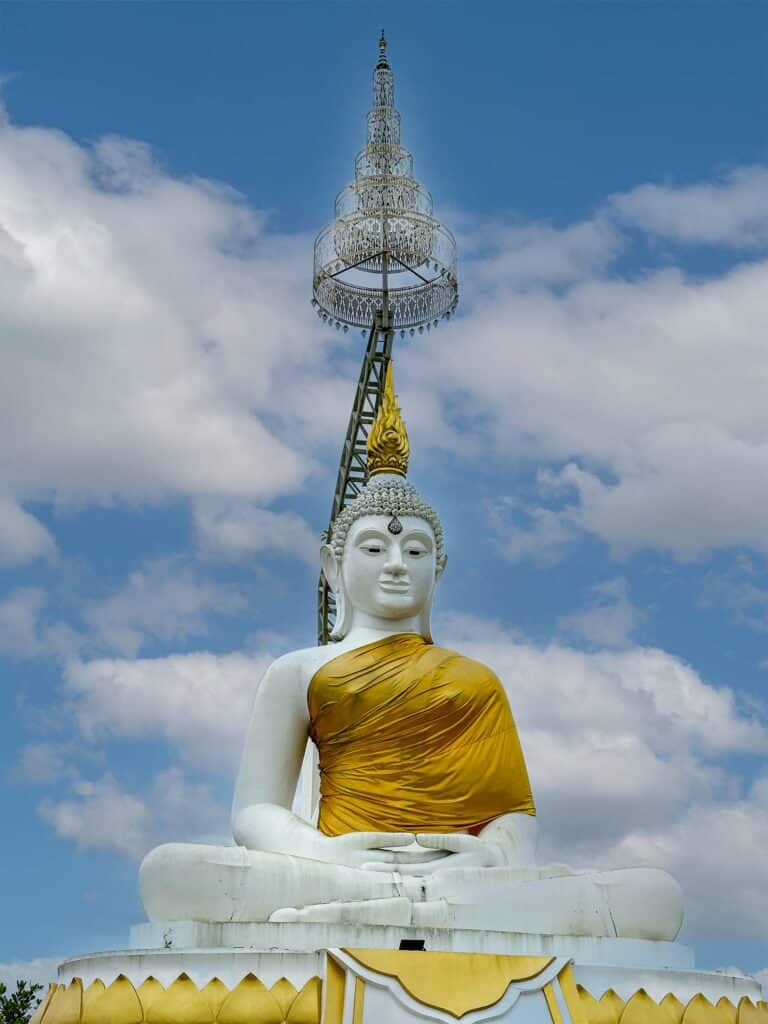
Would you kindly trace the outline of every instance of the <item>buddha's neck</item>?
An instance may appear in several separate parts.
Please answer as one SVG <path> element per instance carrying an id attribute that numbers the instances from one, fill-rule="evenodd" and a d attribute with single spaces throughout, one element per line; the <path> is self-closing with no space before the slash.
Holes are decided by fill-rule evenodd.
<path id="1" fill-rule="evenodd" d="M 355 612 L 350 628 L 340 644 L 345 648 L 352 648 L 364 645 L 386 637 L 402 633 L 421 633 L 422 625 L 421 618 L 417 615 L 395 620 L 380 618 Z"/>

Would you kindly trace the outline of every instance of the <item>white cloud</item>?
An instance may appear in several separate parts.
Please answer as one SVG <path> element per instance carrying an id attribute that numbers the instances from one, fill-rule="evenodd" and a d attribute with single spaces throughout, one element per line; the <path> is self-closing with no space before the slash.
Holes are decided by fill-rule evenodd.
<path id="1" fill-rule="evenodd" d="M 46 988 L 51 983 L 57 980 L 57 967 L 66 957 L 46 957 L 23 961 L 0 963 L 0 983 L 5 984 L 10 991 L 14 991 L 18 980 L 24 980 L 30 983 L 40 984 Z M 43 996 L 44 992 L 38 995 Z"/>
<path id="2" fill-rule="evenodd" d="M 266 501 L 299 485 L 311 466 L 299 445 L 283 440 L 266 423 L 273 408 L 284 404 L 287 380 L 308 377 L 324 355 L 309 305 L 295 300 L 307 290 L 305 261 L 308 239 L 267 234 L 263 215 L 253 212 L 233 190 L 207 181 L 175 179 L 156 164 L 148 148 L 134 141 L 108 138 L 88 148 L 51 129 L 15 126 L 6 119 L 0 126 L 0 320 L 4 354 L 0 399 L 4 413 L 4 443 L 0 458 L 0 474 L 9 496 L 79 501 L 198 495 L 242 496 Z M 7 498 L 0 508 L 0 555 L 18 561 L 51 551 L 52 542 L 40 525 Z"/>
<path id="3" fill-rule="evenodd" d="M 0 653 L 16 657 L 33 657 L 41 651 L 41 644 L 38 632 L 38 622 L 40 613 L 46 602 L 46 595 L 42 589 L 31 587 L 17 589 L 0 602 Z"/>
<path id="4" fill-rule="evenodd" d="M 589 606 L 562 617 L 558 621 L 559 628 L 567 633 L 583 638 L 595 647 L 611 648 L 625 647 L 646 616 L 629 600 L 627 580 L 621 577 L 597 584 L 591 588 L 591 601 Z"/>
<path id="5" fill-rule="evenodd" d="M 52 826 L 59 837 L 75 841 L 80 849 L 95 848 L 109 848 L 121 853 L 136 857 L 141 855 L 145 847 L 145 836 L 150 824 L 147 808 L 140 799 L 122 790 L 111 776 L 105 776 L 97 781 L 79 780 L 73 784 L 73 799 L 56 802 L 47 798 L 38 805 L 38 814 Z"/>
<path id="6" fill-rule="evenodd" d="M 750 753 L 768 767 L 768 727 L 748 709 L 741 709 L 732 691 L 707 684 L 692 667 L 664 651 L 634 647 L 620 652 L 582 652 L 557 644 L 539 647 L 517 640 L 501 627 L 459 615 L 441 623 L 453 646 L 493 667 L 505 683 L 523 742 L 542 829 L 542 859 L 596 866 L 647 864 L 669 869 L 685 887 L 689 931 L 695 934 L 761 935 L 768 910 L 768 870 L 765 859 L 768 776 L 752 785 L 742 780 L 729 758 Z"/>
<path id="7" fill-rule="evenodd" d="M 55 552 L 55 544 L 50 534 L 42 524 L 16 502 L 7 497 L 0 497 L 0 567 L 13 567 L 41 557 L 51 557 Z"/>
<path id="8" fill-rule="evenodd" d="M 216 655 L 204 652 L 153 659 L 99 659 L 88 662 L 72 661 L 66 667 L 66 680 L 71 710 L 80 729 L 90 739 L 122 737 L 146 740 L 160 738 L 176 745 L 188 763 L 211 768 L 233 776 L 236 769 L 256 686 L 269 661 L 266 656 L 247 657 L 241 654 Z"/>
<path id="9" fill-rule="evenodd" d="M 619 220 L 649 233 L 685 243 L 716 244 L 738 247 L 765 245 L 768 241 L 768 169 L 761 166 L 734 168 L 717 181 L 684 186 L 644 184 L 626 193 L 612 197 L 608 204 L 611 211 Z"/>
<path id="10" fill-rule="evenodd" d="M 148 641 L 154 640 L 170 645 L 207 632 L 208 616 L 235 614 L 245 606 L 245 601 L 233 586 L 200 579 L 195 571 L 172 560 L 153 561 L 132 574 L 124 587 L 109 597 L 86 607 L 84 616 L 99 646 L 123 655 L 135 656 Z"/>
<path id="11" fill-rule="evenodd" d="M 709 572 L 705 577 L 702 585 L 701 602 L 704 606 L 715 607 L 729 611 L 734 621 L 741 625 L 760 632 L 768 632 L 768 587 L 758 585 L 760 580 L 765 578 L 765 567 L 758 567 L 754 560 L 742 555 L 733 559 L 732 565 L 724 573 Z"/>
<path id="12" fill-rule="evenodd" d="M 225 502 L 210 499 L 195 503 L 195 522 L 200 546 L 204 555 L 233 561 L 261 552 L 286 554 L 315 566 L 319 564 L 320 538 L 301 517 L 292 512 L 276 513 L 247 502 Z"/>
<path id="13" fill-rule="evenodd" d="M 562 559 L 571 545 L 582 536 L 580 532 L 562 511 L 523 503 L 513 496 L 500 496 L 486 501 L 486 509 L 490 524 L 496 536 L 499 548 L 506 558 L 513 562 L 528 558 L 543 566 L 554 564 Z"/>
<path id="14" fill-rule="evenodd" d="M 666 827 L 646 831 L 629 829 L 626 835 L 609 853 L 636 862 L 662 864 L 682 881 L 687 895 L 687 919 L 689 929 L 695 934 L 764 938 L 766 914 L 768 910 L 768 861 L 764 854 L 768 844 L 768 776 L 763 776 L 745 796 L 727 801 L 694 804 L 678 821 L 669 822 Z"/>
<path id="15" fill-rule="evenodd" d="M 97 848 L 110 850 L 139 861 L 149 849 L 162 842 L 172 840 L 222 843 L 227 841 L 228 827 L 228 811 L 215 802 L 206 784 L 188 782 L 176 766 L 157 775 L 149 792 L 142 797 L 125 791 L 110 774 L 94 781 L 79 779 L 72 783 L 72 797 L 58 801 L 46 799 L 38 805 L 38 814 L 53 827 L 59 837 L 75 842 L 79 849 Z"/>
<path id="16" fill-rule="evenodd" d="M 683 558 L 692 558 L 715 547 L 745 545 L 768 552 L 768 528 L 758 509 L 768 498 L 768 478 L 761 477 L 768 468 L 768 446 L 737 442 L 714 427 L 680 425 L 659 433 L 616 483 L 606 483 L 596 474 L 569 463 L 559 476 L 564 484 L 572 485 L 578 496 L 578 504 L 564 513 L 581 528 L 604 539 L 619 554 L 639 547 L 666 549 Z"/>
<path id="17" fill-rule="evenodd" d="M 21 752 L 19 767 L 19 774 L 24 780 L 34 783 L 49 783 L 73 777 L 74 771 L 72 763 L 74 751 L 71 745 L 45 741 L 28 744 Z"/>
<path id="18" fill-rule="evenodd" d="M 748 545 L 768 551 L 768 525 L 762 511 L 768 501 L 768 410 L 763 387 L 768 375 L 768 349 L 763 342 L 763 325 L 768 315 L 768 263 L 755 260 L 707 280 L 692 280 L 676 269 L 651 272 L 629 281 L 588 275 L 564 288 L 523 288 L 500 264 L 495 286 L 472 287 L 470 266 L 462 316 L 440 336 L 425 336 L 403 356 L 407 366 L 401 398 L 404 409 L 418 402 L 419 391 L 436 389 L 439 407 L 460 409 L 466 432 L 480 445 L 490 445 L 496 457 L 548 467 L 562 494 L 546 493 L 517 512 L 528 524 L 518 522 L 509 540 L 509 555 L 551 557 L 586 531 L 601 538 L 619 554 L 649 546 L 691 558 L 718 546 Z M 430 445 L 451 447 L 438 428 L 428 438 Z"/>
<path id="19" fill-rule="evenodd" d="M 472 259 L 467 269 L 470 286 L 483 289 L 496 287 L 500 280 L 520 286 L 561 285 L 575 281 L 605 269 L 621 250 L 622 242 L 619 232 L 606 218 L 599 217 L 593 220 L 577 223 L 560 230 L 544 223 L 513 226 L 490 222 L 458 233 L 462 253 L 468 253 Z"/>

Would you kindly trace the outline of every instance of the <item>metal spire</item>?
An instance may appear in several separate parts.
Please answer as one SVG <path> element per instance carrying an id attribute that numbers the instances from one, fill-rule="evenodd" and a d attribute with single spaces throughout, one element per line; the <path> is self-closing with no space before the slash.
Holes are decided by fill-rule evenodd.
<path id="1" fill-rule="evenodd" d="M 353 326 L 369 328 L 377 311 L 382 309 L 385 291 L 389 290 L 386 325 L 402 331 L 432 325 L 452 312 L 458 300 L 456 273 L 456 245 L 452 234 L 434 218 L 431 194 L 413 176 L 413 157 L 400 141 L 400 116 L 394 105 L 394 77 L 386 53 L 387 44 L 383 31 L 379 43 L 379 58 L 374 70 L 372 107 L 367 117 L 367 143 L 355 160 L 355 179 L 336 196 L 334 220 L 316 237 L 314 259 L 313 302 L 320 316 L 338 327 Z M 396 283 L 385 281 L 371 286 L 370 276 L 396 275 Z"/>
<path id="2" fill-rule="evenodd" d="M 345 504 L 358 495 L 368 479 L 366 442 L 384 391 L 395 331 L 414 333 L 437 326 L 440 318 L 449 318 L 458 301 L 455 240 L 450 232 L 433 217 L 431 194 L 414 178 L 412 155 L 400 144 L 400 116 L 394 105 L 394 77 L 386 54 L 387 42 L 382 29 L 373 80 L 373 104 L 367 118 L 367 144 L 355 159 L 355 179 L 336 196 L 334 220 L 316 236 L 312 302 L 321 318 L 346 331 L 351 326 L 367 328 L 368 338 L 339 467 L 329 529 Z M 335 617 L 334 597 L 321 573 L 318 585 L 318 643 L 327 644 Z M 380 279 L 370 284 L 372 274 Z"/>

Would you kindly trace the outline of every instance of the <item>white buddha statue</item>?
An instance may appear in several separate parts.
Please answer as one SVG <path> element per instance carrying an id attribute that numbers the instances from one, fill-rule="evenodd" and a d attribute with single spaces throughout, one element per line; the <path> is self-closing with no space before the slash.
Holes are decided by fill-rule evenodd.
<path id="1" fill-rule="evenodd" d="M 152 921 L 279 922 L 307 921 L 473 928 L 545 934 L 675 939 L 683 920 L 679 885 L 663 871 L 641 868 L 596 872 L 536 864 L 536 815 L 525 762 L 504 688 L 490 668 L 432 643 L 429 620 L 434 590 L 446 563 L 439 518 L 405 479 L 409 444 L 393 390 L 390 364 L 383 404 L 369 439 L 370 483 L 338 516 L 322 553 L 323 571 L 336 597 L 338 614 L 331 644 L 288 653 L 272 664 L 257 687 L 232 808 L 233 848 L 169 843 L 150 852 L 140 871 L 141 898 Z M 320 779 L 319 818 L 315 827 L 291 811 L 308 735 L 318 747 Z"/>

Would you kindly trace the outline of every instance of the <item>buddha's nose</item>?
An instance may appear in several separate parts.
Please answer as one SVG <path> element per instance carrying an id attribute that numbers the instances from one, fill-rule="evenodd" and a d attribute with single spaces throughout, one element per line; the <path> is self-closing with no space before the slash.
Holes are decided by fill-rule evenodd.
<path id="1" fill-rule="evenodd" d="M 384 571 L 398 576 L 407 573 L 407 567 L 402 557 L 402 554 L 396 544 L 391 551 L 386 563 L 384 567 Z"/>

